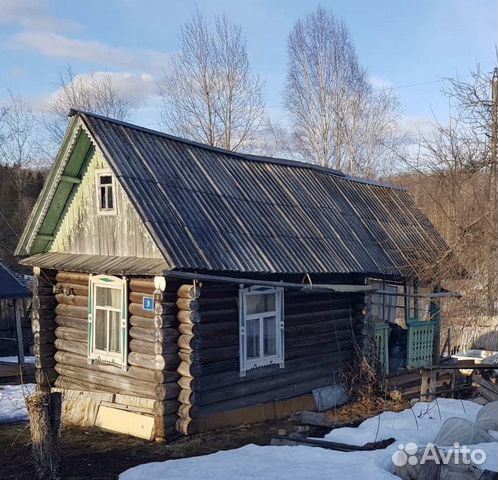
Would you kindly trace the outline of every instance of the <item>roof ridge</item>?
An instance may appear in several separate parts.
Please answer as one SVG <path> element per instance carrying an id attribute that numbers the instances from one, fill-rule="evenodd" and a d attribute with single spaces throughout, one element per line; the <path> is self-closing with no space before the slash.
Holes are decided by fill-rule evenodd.
<path id="1" fill-rule="evenodd" d="M 315 171 L 354 182 L 403 191 L 407 191 L 405 188 L 395 185 L 385 183 L 376 180 L 348 175 L 341 171 L 315 164 L 297 160 L 246 153 L 228 150 L 218 147 L 208 145 L 192 140 L 187 139 L 149 128 L 121 120 L 116 119 L 99 114 L 78 109 L 71 108 L 68 116 L 80 115 L 93 117 L 105 121 L 143 132 L 149 134 L 159 136 L 167 139 L 207 150 L 216 152 L 248 161 L 252 161 L 261 163 L 281 165 L 293 168 L 300 168 Z"/>

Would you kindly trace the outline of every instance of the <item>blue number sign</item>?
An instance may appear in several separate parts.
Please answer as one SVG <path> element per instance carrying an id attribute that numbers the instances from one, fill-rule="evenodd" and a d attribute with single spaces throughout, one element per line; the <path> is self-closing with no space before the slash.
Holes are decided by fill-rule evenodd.
<path id="1" fill-rule="evenodd" d="M 144 297 L 143 300 L 143 310 L 146 311 L 154 311 L 154 301 L 153 297 Z"/>

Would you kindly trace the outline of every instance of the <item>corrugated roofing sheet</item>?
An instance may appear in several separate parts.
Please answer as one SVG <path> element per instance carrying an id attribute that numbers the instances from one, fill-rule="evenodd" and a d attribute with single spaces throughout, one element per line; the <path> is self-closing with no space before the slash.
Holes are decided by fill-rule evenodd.
<path id="1" fill-rule="evenodd" d="M 415 270 L 437 262 L 449 249 L 427 218 L 416 207 L 410 195 L 405 190 L 350 178 L 338 172 L 298 162 L 258 157 L 220 150 L 96 115 L 78 112 L 122 184 L 164 255 L 174 268 L 267 273 L 360 273 L 413 276 Z"/>
<path id="2" fill-rule="evenodd" d="M 31 294 L 30 290 L 18 280 L 12 272 L 7 267 L 0 263 L 0 298 L 12 298 L 29 297 Z"/>
<path id="3" fill-rule="evenodd" d="M 90 273 L 98 272 L 103 274 L 124 275 L 128 274 L 141 275 L 156 275 L 161 274 L 169 267 L 163 260 L 159 259 L 132 257 L 123 257 L 98 255 L 74 254 L 51 252 L 33 255 L 20 261 L 21 264 L 64 271 L 74 271 Z"/>

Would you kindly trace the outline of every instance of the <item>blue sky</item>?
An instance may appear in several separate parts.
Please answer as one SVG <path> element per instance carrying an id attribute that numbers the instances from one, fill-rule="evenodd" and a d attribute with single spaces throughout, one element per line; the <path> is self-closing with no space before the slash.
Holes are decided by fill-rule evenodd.
<path id="1" fill-rule="evenodd" d="M 58 72 L 70 63 L 76 73 L 113 72 L 117 82 L 139 108 L 131 119 L 151 127 L 158 127 L 158 116 L 155 105 L 155 81 L 167 65 L 169 55 L 177 50 L 177 37 L 181 24 L 197 7 L 208 16 L 224 13 L 233 21 L 241 25 L 247 37 L 249 56 L 253 71 L 266 80 L 266 104 L 275 118 L 282 118 L 281 96 L 286 74 L 286 39 L 290 28 L 297 19 L 316 7 L 319 2 L 299 0 L 251 0 L 239 1 L 217 0 L 180 1 L 172 0 L 86 0 L 82 2 L 55 0 L 0 0 L 0 100 L 10 89 L 27 97 L 36 105 L 54 92 Z M 361 64 L 366 67 L 374 84 L 396 87 L 434 81 L 448 76 L 465 75 L 478 64 L 486 71 L 491 71 L 496 62 L 496 47 L 498 39 L 498 10 L 496 0 L 381 0 L 371 1 L 349 0 L 321 0 L 321 4 L 343 18 L 351 31 Z M 426 120 L 436 116 L 444 120 L 447 112 L 447 101 L 441 95 L 441 82 L 394 89 L 399 96 L 404 117 L 403 124 L 407 129 L 424 128 Z"/>

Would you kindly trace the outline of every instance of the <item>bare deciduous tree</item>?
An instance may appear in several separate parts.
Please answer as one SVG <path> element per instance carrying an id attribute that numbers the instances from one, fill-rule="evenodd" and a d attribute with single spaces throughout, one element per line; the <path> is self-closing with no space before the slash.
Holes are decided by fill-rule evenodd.
<path id="1" fill-rule="evenodd" d="M 20 96 L 9 92 L 7 99 L 0 107 L 0 189 L 2 193 L 0 205 L 0 256 L 10 262 L 14 261 L 12 253 L 39 191 L 43 183 L 43 170 L 48 164 L 48 159 L 43 152 L 42 144 L 38 121 L 29 104 Z"/>
<path id="2" fill-rule="evenodd" d="M 230 150 L 249 149 L 264 120 L 263 84 L 259 78 L 251 73 L 246 48 L 246 41 L 239 26 L 231 23 L 224 17 L 216 17 L 213 28 L 201 14 L 197 12 L 183 25 L 180 36 L 180 48 L 178 53 L 172 57 L 171 65 L 164 74 L 159 86 L 163 106 L 161 114 L 165 128 L 171 133 Z"/>
<path id="3" fill-rule="evenodd" d="M 400 180 L 414 195 L 417 204 L 428 216 L 442 234 L 454 252 L 456 258 L 467 274 L 456 287 L 465 292 L 464 298 L 453 305 L 449 318 L 452 322 L 467 321 L 475 327 L 477 320 L 496 313 L 497 278 L 497 229 L 495 160 L 491 154 L 492 109 L 491 94 L 491 75 L 477 70 L 471 80 L 448 80 L 444 88 L 450 104 L 449 121 L 442 123 L 436 122 L 434 132 L 422 138 L 418 150 L 405 160 L 411 171 Z M 448 261 L 446 278 L 455 279 L 454 264 Z"/>
<path id="4" fill-rule="evenodd" d="M 129 102 L 117 89 L 110 74 L 105 73 L 82 75 L 75 75 L 71 67 L 68 67 L 59 74 L 57 86 L 58 88 L 51 101 L 46 102 L 45 108 L 47 112 L 43 122 L 50 138 L 59 147 L 68 123 L 68 114 L 71 108 L 79 109 L 111 117 L 120 120 L 126 120 L 129 116 L 132 107 Z"/>
<path id="5" fill-rule="evenodd" d="M 289 35 L 288 42 L 289 59 L 287 81 L 284 97 L 284 104 L 290 115 L 296 148 L 302 159 L 355 174 L 374 175 L 380 164 L 390 153 L 390 148 L 397 138 L 398 101 L 390 90 L 374 90 L 368 80 L 366 71 L 360 66 L 350 33 L 344 23 L 322 7 L 318 7 L 314 12 L 296 22 Z"/>

